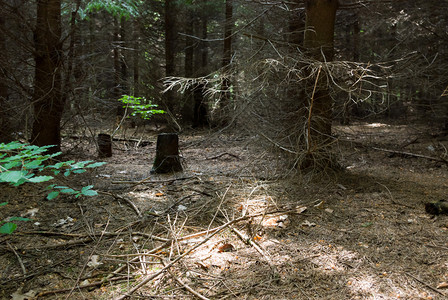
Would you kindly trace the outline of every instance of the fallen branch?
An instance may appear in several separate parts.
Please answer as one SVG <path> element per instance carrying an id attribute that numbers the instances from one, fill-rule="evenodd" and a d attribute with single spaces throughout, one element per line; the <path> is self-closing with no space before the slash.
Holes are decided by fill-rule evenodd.
<path id="1" fill-rule="evenodd" d="M 120 276 L 122 277 L 110 278 L 106 280 L 96 281 L 88 284 L 80 285 L 75 286 L 77 287 L 71 288 L 61 289 L 41 292 L 36 296 L 37 298 L 42 297 L 49 295 L 65 293 L 70 292 L 74 289 L 79 289 L 95 287 L 103 285 L 106 282 L 110 282 L 122 280 L 130 281 L 129 276 Z"/>
<path id="2" fill-rule="evenodd" d="M 250 238 L 246 236 L 241 232 L 232 226 L 231 229 L 243 242 L 251 246 L 257 250 L 265 259 L 271 266 L 272 264 L 272 260 L 258 244 L 250 239 Z"/>
<path id="3" fill-rule="evenodd" d="M 134 185 L 132 187 L 145 183 L 146 184 L 152 184 L 167 183 L 173 182 L 179 180 L 185 180 L 193 178 L 197 178 L 197 176 L 189 176 L 185 177 L 175 178 L 164 180 L 156 180 L 152 181 L 151 178 L 154 176 L 151 176 L 139 181 L 113 181 L 110 183 L 115 184 L 130 184 Z"/>
<path id="4" fill-rule="evenodd" d="M 168 246 L 175 241 L 182 241 L 190 239 L 209 234 L 209 235 L 200 242 L 178 257 L 168 264 L 162 269 L 141 281 L 141 282 L 132 288 L 126 293 L 114 299 L 115 300 L 122 300 L 128 297 L 138 290 L 141 287 L 161 274 L 165 272 L 169 268 L 182 259 L 201 246 L 209 240 L 218 233 L 232 225 L 241 221 L 256 217 L 273 214 L 283 213 L 287 213 L 289 212 L 294 213 L 297 211 L 294 209 L 292 210 L 282 211 L 266 212 L 268 213 L 263 212 L 251 215 L 246 215 L 230 221 L 222 225 L 212 229 L 200 232 L 186 236 L 178 238 L 173 239 L 154 249 L 149 252 L 154 253 Z"/>
<path id="5" fill-rule="evenodd" d="M 441 295 L 446 297 L 446 295 L 435 288 L 424 282 L 418 278 L 413 275 L 409 273 L 405 272 L 405 274 L 422 284 L 431 290 Z"/>
<path id="6" fill-rule="evenodd" d="M 157 277 L 164 272 L 169 268 L 182 259 L 201 246 L 218 233 L 233 224 L 239 222 L 248 218 L 248 216 L 244 216 L 233 220 L 226 223 L 216 228 L 215 228 L 214 232 L 207 237 L 196 245 L 187 251 L 183 254 L 172 261 L 163 268 L 157 272 L 141 281 L 141 282 L 132 288 L 125 294 L 114 299 L 117 300 L 122 300 L 128 297 L 150 281 Z"/>
<path id="7" fill-rule="evenodd" d="M 24 276 L 28 275 L 27 274 L 26 268 L 25 267 L 21 258 L 17 252 L 12 245 L 8 242 L 6 242 L 7 245 L 10 250 L 14 253 L 17 258 L 21 268 Z"/>
<path id="8" fill-rule="evenodd" d="M 139 218 L 141 218 L 143 217 L 140 211 L 136 205 L 130 200 L 123 197 L 121 197 L 112 193 L 100 191 L 97 192 L 104 195 L 106 195 L 111 196 L 117 200 L 121 200 L 127 203 L 136 213 Z"/>
<path id="9" fill-rule="evenodd" d="M 226 152 L 222 153 L 218 155 L 211 157 L 206 158 L 205 160 L 210 160 L 219 158 L 225 155 L 228 155 L 235 158 L 240 159 L 240 157 L 234 154 L 228 153 L 229 152 Z"/>
<path id="10" fill-rule="evenodd" d="M 393 150 L 387 149 L 382 148 L 372 147 L 372 149 L 385 152 L 396 154 L 400 155 L 413 157 L 422 158 L 439 162 L 443 162 L 448 164 L 448 160 L 445 159 L 440 157 L 435 157 L 418 154 L 407 152 Z"/>

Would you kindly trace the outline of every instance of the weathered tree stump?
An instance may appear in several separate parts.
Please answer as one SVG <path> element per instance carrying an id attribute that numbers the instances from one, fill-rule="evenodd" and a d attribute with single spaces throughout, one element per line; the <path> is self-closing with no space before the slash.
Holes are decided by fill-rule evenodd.
<path id="1" fill-rule="evenodd" d="M 427 213 L 434 215 L 438 215 L 442 214 L 444 215 L 448 215 L 448 202 L 445 200 L 441 200 L 435 202 L 425 203 L 425 209 Z"/>
<path id="2" fill-rule="evenodd" d="M 112 140 L 110 135 L 108 134 L 98 134 L 98 140 L 97 138 L 98 146 L 98 157 L 100 158 L 111 157 L 112 155 Z"/>
<path id="3" fill-rule="evenodd" d="M 163 133 L 158 135 L 157 142 L 156 151 L 156 155 L 151 173 L 156 173 L 158 174 L 165 173 L 182 171 L 183 169 L 180 160 L 179 154 L 178 139 L 178 135 L 175 133 Z"/>

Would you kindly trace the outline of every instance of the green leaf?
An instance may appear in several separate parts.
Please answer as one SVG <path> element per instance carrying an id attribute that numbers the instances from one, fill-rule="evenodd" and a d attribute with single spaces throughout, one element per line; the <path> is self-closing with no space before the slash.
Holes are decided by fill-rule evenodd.
<path id="1" fill-rule="evenodd" d="M 4 203 L 0 203 L 0 207 L 3 206 L 7 205 L 9 203 L 7 202 L 2 202 Z"/>
<path id="2" fill-rule="evenodd" d="M 49 193 L 46 198 L 47 200 L 51 200 L 55 198 L 60 194 L 59 191 L 53 191 Z"/>
<path id="3" fill-rule="evenodd" d="M 107 163 L 105 162 L 98 162 L 90 164 L 84 167 L 88 168 L 93 168 L 101 166 Z"/>
<path id="4" fill-rule="evenodd" d="M 86 172 L 86 170 L 82 169 L 76 169 L 71 171 L 75 174 L 80 174 Z"/>
<path id="5" fill-rule="evenodd" d="M 5 234 L 10 234 L 14 232 L 16 230 L 17 226 L 16 224 L 12 223 L 4 223 L 0 228 L 0 233 Z"/>
<path id="6" fill-rule="evenodd" d="M 86 186 L 81 189 L 81 194 L 85 196 L 95 196 L 99 194 L 94 190 L 90 190 L 93 188 L 93 185 L 88 185 L 90 186 Z"/>
<path id="7" fill-rule="evenodd" d="M 19 182 L 19 180 L 23 178 L 27 173 L 26 171 L 7 171 L 0 174 L 0 182 L 6 182 L 15 183 Z"/>
<path id="8" fill-rule="evenodd" d="M 54 178 L 55 177 L 49 176 L 34 176 L 36 177 L 29 178 L 28 181 L 34 183 L 36 183 L 48 181 Z"/>
<path id="9" fill-rule="evenodd" d="M 94 196 L 98 195 L 97 191 L 93 190 L 89 190 L 82 192 L 82 195 L 87 196 Z"/>
<path id="10" fill-rule="evenodd" d="M 73 189 L 69 188 L 65 189 L 60 190 L 61 193 L 70 194 L 74 194 L 77 192 Z"/>
<path id="11" fill-rule="evenodd" d="M 25 163 L 23 167 L 26 169 L 34 169 L 40 167 L 43 161 L 44 160 L 36 160 L 38 159 Z"/>
<path id="12" fill-rule="evenodd" d="M 28 218 L 18 217 L 9 217 L 9 221 L 30 221 L 32 220 Z"/>
<path id="13" fill-rule="evenodd" d="M 360 225 L 363 227 L 369 227 L 375 223 L 372 222 L 366 222 Z"/>

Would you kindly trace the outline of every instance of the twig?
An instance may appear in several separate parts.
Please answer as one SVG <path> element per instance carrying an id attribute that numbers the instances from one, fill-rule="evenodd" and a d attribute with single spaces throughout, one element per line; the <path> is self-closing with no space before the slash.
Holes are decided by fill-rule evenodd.
<path id="1" fill-rule="evenodd" d="M 81 279 L 81 277 L 84 272 L 86 268 L 88 263 L 92 257 L 98 247 L 101 240 L 104 234 L 105 233 L 110 221 L 110 218 L 109 218 L 106 225 L 104 231 L 103 229 L 102 233 L 93 249 L 92 250 L 89 256 L 78 275 L 78 276 L 74 285 L 67 296 L 66 299 L 69 299 L 73 292 L 77 287 L 78 286 Z"/>
<path id="2" fill-rule="evenodd" d="M 225 152 L 223 153 L 222 153 L 218 155 L 211 157 L 206 158 L 205 160 L 210 160 L 219 158 L 225 155 L 228 155 L 234 157 L 238 159 L 242 159 L 240 157 L 234 154 L 228 153 L 229 152 Z"/>
<path id="3" fill-rule="evenodd" d="M 177 277 L 174 275 L 172 271 L 168 269 L 169 274 L 182 286 L 188 291 L 195 296 L 203 300 L 208 300 L 210 299 L 202 295 L 194 290 L 188 285 L 183 282 Z M 162 263 L 165 267 L 167 265 L 165 264 L 162 259 Z"/>
<path id="4" fill-rule="evenodd" d="M 282 150 L 283 150 L 289 153 L 297 155 L 298 153 L 299 152 L 293 151 L 280 145 L 265 135 L 261 132 L 259 134 L 269 141 Z"/>
<path id="5" fill-rule="evenodd" d="M 422 284 L 431 290 L 443 296 L 447 296 L 446 295 L 435 288 L 424 282 L 418 278 L 411 274 L 407 272 L 404 272 L 405 274 Z"/>
<path id="6" fill-rule="evenodd" d="M 120 276 L 122 277 L 110 278 L 106 280 L 96 281 L 88 284 L 80 285 L 76 286 L 75 288 L 78 289 L 94 287 L 103 285 L 106 281 L 112 282 L 113 281 L 125 280 L 129 280 L 129 276 Z M 40 292 L 37 296 L 37 298 L 49 295 L 69 292 L 74 288 L 67 288 L 65 289 L 61 289 L 57 290 L 47 291 Z"/>
<path id="7" fill-rule="evenodd" d="M 255 248 L 265 259 L 271 266 L 272 264 L 272 260 L 258 244 L 250 239 L 250 238 L 246 236 L 241 232 L 232 226 L 231 229 L 243 242 Z"/>
<path id="8" fill-rule="evenodd" d="M 27 271 L 20 256 L 19 256 L 17 252 L 12 245 L 8 242 L 6 242 L 7 245 L 15 255 L 17 258 L 21 268 L 24 276 L 26 276 L 27 272 Z"/>
<path id="9" fill-rule="evenodd" d="M 121 200 L 126 202 L 136 213 L 139 218 L 141 218 L 143 217 L 140 211 L 136 205 L 130 200 L 126 198 L 122 197 L 119 196 L 112 193 L 100 191 L 97 192 L 104 195 L 106 195 L 111 196 L 118 200 Z"/>
<path id="10" fill-rule="evenodd" d="M 392 150 L 374 147 L 372 147 L 372 149 L 385 152 L 402 155 L 420 158 L 422 158 L 439 162 L 443 162 L 448 164 L 448 160 L 445 159 L 440 157 L 434 157 L 418 154 L 407 152 Z"/>
<path id="11" fill-rule="evenodd" d="M 239 222 L 248 218 L 249 217 L 241 217 L 230 221 L 216 228 L 214 232 L 207 237 L 196 245 L 175 259 L 164 267 L 164 268 L 150 276 L 146 278 L 132 288 L 125 294 L 114 299 L 116 300 L 123 300 L 131 295 L 141 287 L 143 286 L 166 271 L 166 270 L 198 248 L 218 233 L 224 229 L 235 223 Z"/>
<path id="12" fill-rule="evenodd" d="M 133 184 L 132 188 L 133 187 L 145 183 L 145 184 L 149 184 L 153 183 L 156 184 L 160 183 L 173 182 L 179 180 L 185 180 L 193 178 L 195 178 L 198 176 L 191 176 L 185 177 L 175 178 L 164 180 L 154 180 L 156 181 L 149 180 L 153 177 L 151 176 L 139 181 L 113 181 L 110 183 L 115 184 Z"/>

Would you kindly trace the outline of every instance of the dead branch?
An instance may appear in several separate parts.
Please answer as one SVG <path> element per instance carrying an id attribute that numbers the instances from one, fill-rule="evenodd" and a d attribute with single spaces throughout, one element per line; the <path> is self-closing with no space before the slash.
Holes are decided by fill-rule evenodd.
<path id="1" fill-rule="evenodd" d="M 17 258 L 21 268 L 24 276 L 28 275 L 27 274 L 26 268 L 25 267 L 21 258 L 17 252 L 12 245 L 8 242 L 6 242 L 7 245 L 10 250 L 14 253 Z"/>
<path id="2" fill-rule="evenodd" d="M 409 273 L 405 272 L 404 272 L 406 275 L 412 278 L 418 282 L 422 284 L 431 290 L 441 295 L 446 297 L 446 295 L 430 285 L 421 280 L 415 276 Z"/>
<path id="3" fill-rule="evenodd" d="M 215 228 L 197 233 L 187 236 L 179 238 L 173 239 L 165 243 L 157 248 L 150 251 L 151 253 L 155 253 L 155 252 L 168 246 L 175 241 L 182 241 L 204 235 L 210 234 L 200 242 L 191 248 L 183 254 L 179 256 L 168 264 L 163 268 L 157 272 L 147 277 L 138 284 L 133 287 L 126 293 L 120 296 L 115 298 L 114 300 L 122 300 L 128 297 L 134 293 L 140 288 L 169 269 L 172 266 L 195 250 L 201 246 L 209 240 L 218 233 L 232 225 L 241 221 L 260 216 L 264 215 L 290 212 L 292 213 L 296 212 L 295 208 L 294 210 L 282 211 L 277 211 L 265 213 L 259 213 L 240 217 L 236 219 L 231 220 L 224 224 Z"/>
<path id="4" fill-rule="evenodd" d="M 243 242 L 251 246 L 257 250 L 271 266 L 272 264 L 272 260 L 264 250 L 255 242 L 250 239 L 251 238 L 244 235 L 244 234 L 237 229 L 232 226 L 231 229 Z"/>
<path id="5" fill-rule="evenodd" d="M 407 152 L 392 150 L 382 148 L 372 147 L 372 149 L 385 152 L 401 155 L 414 157 L 427 159 L 439 162 L 443 162 L 448 164 L 448 160 L 445 159 L 441 157 L 434 157 L 418 154 Z"/>
<path id="6" fill-rule="evenodd" d="M 197 178 L 197 176 L 189 176 L 185 177 L 175 178 L 164 180 L 156 180 L 152 181 L 151 178 L 154 176 L 151 176 L 139 181 L 113 181 L 110 183 L 115 184 L 133 184 L 132 188 L 133 187 L 134 187 L 141 184 L 154 184 L 165 183 L 169 183 L 180 180 L 187 180 L 193 178 Z"/>
<path id="7" fill-rule="evenodd" d="M 169 274 L 183 287 L 192 294 L 197 297 L 203 300 L 208 300 L 210 299 L 206 297 L 197 292 L 188 285 L 180 280 L 172 271 L 168 269 Z M 163 265 L 166 266 L 164 262 L 162 260 Z"/>
<path id="8" fill-rule="evenodd" d="M 139 218 L 141 218 L 143 217 L 138 207 L 130 200 L 126 198 L 118 196 L 118 195 L 112 193 L 100 191 L 97 192 L 104 195 L 106 195 L 111 196 L 117 200 L 121 200 L 127 203 L 136 213 Z"/>
<path id="9" fill-rule="evenodd" d="M 58 294 L 70 292 L 73 289 L 79 289 L 95 287 L 103 285 L 106 282 L 112 282 L 116 281 L 125 280 L 127 281 L 132 280 L 127 276 L 120 276 L 122 277 L 110 278 L 106 280 L 96 281 L 88 284 L 80 285 L 75 286 L 77 287 L 72 288 L 68 288 L 41 292 L 36 296 L 37 298 L 55 294 Z"/>
<path id="10" fill-rule="evenodd" d="M 206 158 L 205 160 L 210 160 L 219 158 L 225 155 L 231 156 L 238 159 L 242 159 L 240 157 L 234 154 L 228 153 L 229 152 L 226 152 L 222 153 L 218 155 L 211 157 Z"/>

